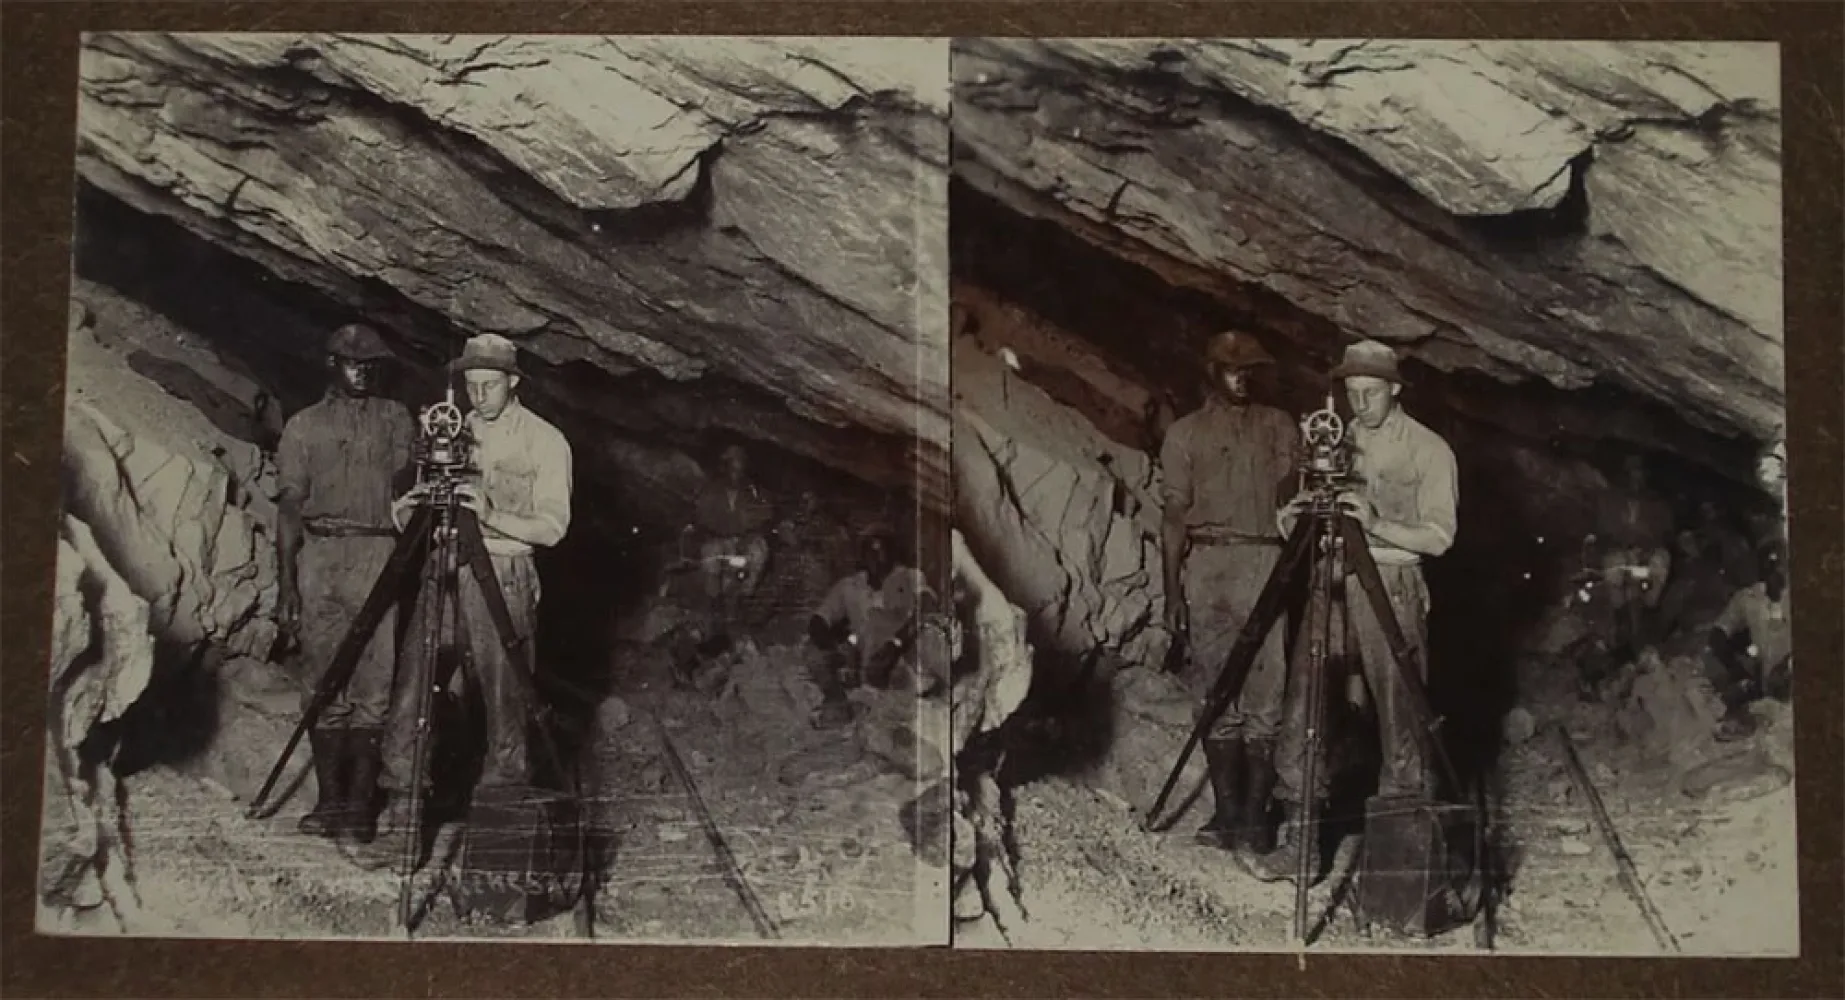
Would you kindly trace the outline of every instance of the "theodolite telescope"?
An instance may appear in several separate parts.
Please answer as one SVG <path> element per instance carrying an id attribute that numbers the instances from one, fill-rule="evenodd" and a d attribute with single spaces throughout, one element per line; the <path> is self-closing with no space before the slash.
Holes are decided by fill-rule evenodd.
<path id="1" fill-rule="evenodd" d="M 1335 410 L 1333 397 L 1328 394 L 1324 407 L 1303 417 L 1300 422 L 1305 449 L 1300 468 L 1300 491 L 1310 497 L 1304 513 L 1311 515 L 1324 515 L 1337 513 L 1337 496 L 1355 486 L 1350 445 L 1346 424 Z"/>
<path id="2" fill-rule="evenodd" d="M 430 503 L 443 504 L 452 499 L 454 490 L 477 472 L 473 464 L 473 443 L 461 411 L 454 401 L 454 390 L 450 385 L 443 400 L 424 408 L 419 415 L 420 432 L 417 442 L 415 458 L 418 486 L 428 489 Z"/>

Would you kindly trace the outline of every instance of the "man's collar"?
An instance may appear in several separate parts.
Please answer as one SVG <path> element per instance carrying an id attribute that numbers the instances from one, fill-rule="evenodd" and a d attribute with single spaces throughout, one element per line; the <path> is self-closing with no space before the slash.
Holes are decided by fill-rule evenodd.
<path id="1" fill-rule="evenodd" d="M 1394 433 L 1405 425 L 1405 415 L 1403 409 L 1400 405 L 1393 405 L 1390 412 L 1376 428 L 1366 429 L 1362 423 L 1354 421 L 1354 430 L 1367 434 L 1376 435 Z"/>
<path id="2" fill-rule="evenodd" d="M 514 396 L 509 398 L 499 417 L 492 421 L 485 421 L 477 411 L 470 411 L 469 416 L 469 421 L 477 427 L 484 424 L 495 427 L 503 427 L 515 422 L 522 415 L 523 409 L 518 398 Z"/>

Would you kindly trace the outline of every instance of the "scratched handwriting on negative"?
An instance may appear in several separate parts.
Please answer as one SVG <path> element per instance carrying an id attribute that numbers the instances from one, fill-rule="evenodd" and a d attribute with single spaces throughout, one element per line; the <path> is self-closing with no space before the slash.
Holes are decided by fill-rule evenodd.
<path id="1" fill-rule="evenodd" d="M 781 921 L 790 922 L 803 919 L 849 917 L 866 905 L 865 894 L 889 886 L 890 878 L 879 849 L 853 836 L 804 843 L 795 849 L 776 852 L 762 874 L 775 882 L 769 897 Z"/>

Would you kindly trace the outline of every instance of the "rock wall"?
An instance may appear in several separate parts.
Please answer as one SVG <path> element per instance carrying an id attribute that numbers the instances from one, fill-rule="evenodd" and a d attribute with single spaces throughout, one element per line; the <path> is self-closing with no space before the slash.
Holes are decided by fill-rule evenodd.
<path id="1" fill-rule="evenodd" d="M 85 182 L 141 212 L 170 219 L 201 238 L 371 316 L 423 367 L 453 357 L 462 336 L 491 331 L 518 338 L 558 403 L 573 410 L 585 441 L 599 438 L 596 398 L 643 393 L 696 401 L 678 388 L 708 384 L 744 402 L 681 406 L 677 420 L 770 443 L 878 484 L 914 487 L 936 510 L 947 510 L 946 289 L 947 48 L 946 43 L 554 37 L 90 34 L 82 50 L 77 169 Z M 853 428 L 871 444 L 841 449 L 840 429 Z"/>
<path id="2" fill-rule="evenodd" d="M 38 895 L 42 929 L 129 929 L 140 906 L 132 884 L 125 815 L 109 760 L 114 748 L 106 727 L 120 718 L 145 690 L 153 673 L 154 647 L 149 606 L 114 569 L 84 522 L 67 515 L 62 521 L 56 566 L 57 588 L 48 688 L 50 709 L 44 775 Z"/>
<path id="3" fill-rule="evenodd" d="M 200 338 L 103 286 L 79 279 L 73 285 L 63 462 L 65 511 L 49 702 L 50 736 L 40 893 L 48 927 L 90 927 L 106 911 L 122 929 L 138 910 L 124 848 L 133 826 L 132 806 L 117 795 L 117 771 L 156 760 L 208 777 L 247 799 L 278 754 L 299 710 L 299 688 L 287 671 L 265 661 L 275 640 L 274 470 L 266 447 L 280 431 L 280 411 L 268 393 Z"/>
<path id="4" fill-rule="evenodd" d="M 1157 471 L 1146 453 L 1120 444 L 1098 431 L 1086 415 L 1052 397 L 1034 381 L 1053 371 L 1128 410 L 1139 410 L 1146 392 L 1112 377 L 1093 355 L 1027 312 L 971 289 L 956 289 L 957 308 L 965 308 L 964 322 L 954 341 L 955 459 L 958 523 L 971 552 L 1005 594 L 1029 616 L 1032 641 L 1043 654 L 1084 658 L 1103 646 L 1131 662 L 1159 662 L 1165 637 L 1156 629 L 1162 602 L 1158 541 Z"/>
<path id="5" fill-rule="evenodd" d="M 73 286 L 73 322 L 69 340 L 64 458 L 65 510 L 92 528 L 99 548 L 150 606 L 152 630 L 163 640 L 185 648 L 206 642 L 240 654 L 265 656 L 276 637 L 270 617 L 275 595 L 273 464 L 255 441 L 226 433 L 226 426 L 253 437 L 259 429 L 279 434 L 280 418 L 259 388 L 242 378 L 195 337 L 101 286 L 78 280 Z"/>

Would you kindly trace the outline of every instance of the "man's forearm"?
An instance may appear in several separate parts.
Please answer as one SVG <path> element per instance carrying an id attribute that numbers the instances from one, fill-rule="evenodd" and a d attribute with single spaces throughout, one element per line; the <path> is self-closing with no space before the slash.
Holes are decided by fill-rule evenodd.
<path id="1" fill-rule="evenodd" d="M 1184 523 L 1177 519 L 1169 519 L 1162 522 L 1161 542 L 1162 560 L 1162 579 L 1168 594 L 1177 593 L 1183 578 L 1183 562 L 1185 554 L 1186 530 Z"/>
<path id="2" fill-rule="evenodd" d="M 547 547 L 554 545 L 561 539 L 563 533 L 554 519 L 542 517 L 525 516 L 496 510 L 483 523 L 483 528 L 492 533 L 532 546 Z"/>
<path id="3" fill-rule="evenodd" d="M 1371 537 L 1390 546 L 1430 557 L 1436 557 L 1445 553 L 1452 544 L 1449 533 L 1430 525 L 1412 525 L 1380 520 L 1372 522 L 1368 533 Z"/>
<path id="4" fill-rule="evenodd" d="M 296 555 L 299 549 L 303 533 L 302 518 L 297 504 L 284 500 L 280 506 L 277 539 L 278 582 L 282 587 L 292 589 L 297 586 Z"/>

